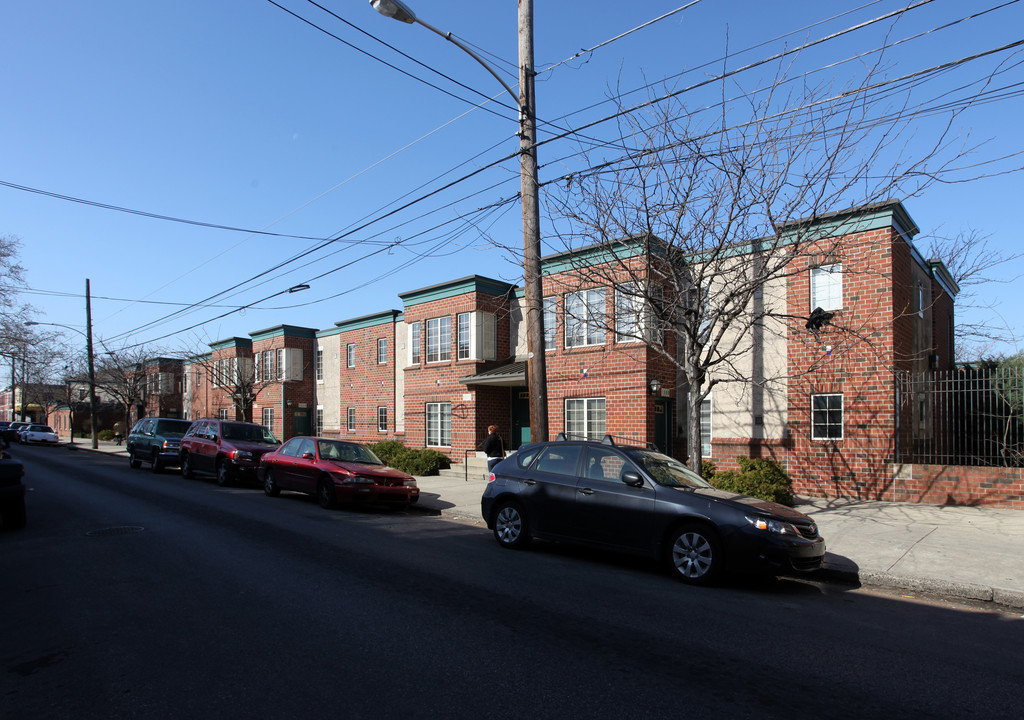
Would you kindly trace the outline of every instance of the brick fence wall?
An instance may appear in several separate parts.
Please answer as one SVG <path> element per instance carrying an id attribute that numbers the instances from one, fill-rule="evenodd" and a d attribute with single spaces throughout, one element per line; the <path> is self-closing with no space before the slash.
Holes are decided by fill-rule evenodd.
<path id="1" fill-rule="evenodd" d="M 891 490 L 882 499 L 898 501 L 950 505 L 981 505 L 1024 510 L 1024 468 L 893 464 L 893 482 Z"/>

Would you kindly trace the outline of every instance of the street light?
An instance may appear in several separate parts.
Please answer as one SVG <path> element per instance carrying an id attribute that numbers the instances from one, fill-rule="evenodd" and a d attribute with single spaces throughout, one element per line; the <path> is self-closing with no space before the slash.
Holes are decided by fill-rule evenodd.
<path id="1" fill-rule="evenodd" d="M 43 325 L 60 327 L 68 329 L 83 335 L 87 342 L 87 347 L 89 382 L 89 395 L 91 438 L 91 448 L 98 449 L 98 436 L 96 422 L 96 390 L 92 336 L 89 280 L 86 279 L 86 298 L 87 330 L 84 332 L 72 326 L 55 323 L 44 323 L 32 321 L 25 322 L 25 326 L 34 326 Z M 74 429 L 72 426 L 71 431 L 73 436 Z"/>
<path id="2" fill-rule="evenodd" d="M 451 42 L 469 55 L 491 73 L 513 98 L 519 110 L 520 140 L 522 217 L 524 257 L 525 311 L 527 331 L 527 375 L 532 442 L 548 440 L 547 395 L 543 324 L 543 295 L 540 258 L 539 193 L 537 170 L 535 84 L 533 40 L 533 0 L 519 0 L 518 26 L 520 79 L 518 97 L 492 68 L 475 53 L 448 33 L 444 33 L 418 18 L 402 0 L 370 0 L 371 6 L 381 14 L 408 24 L 417 23 Z"/>

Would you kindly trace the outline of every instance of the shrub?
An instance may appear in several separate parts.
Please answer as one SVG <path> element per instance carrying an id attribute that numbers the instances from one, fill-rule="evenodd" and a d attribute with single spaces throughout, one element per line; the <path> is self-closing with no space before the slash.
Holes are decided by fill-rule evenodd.
<path id="1" fill-rule="evenodd" d="M 106 429 L 98 431 L 97 436 L 98 439 L 104 441 L 111 441 L 115 439 L 115 432 L 111 429 Z"/>
<path id="2" fill-rule="evenodd" d="M 712 478 L 716 473 L 717 469 L 713 461 L 709 460 L 702 460 L 701 473 L 702 478 L 710 482 Z"/>
<path id="3" fill-rule="evenodd" d="M 710 482 L 716 487 L 723 490 L 740 493 L 789 506 L 795 505 L 791 481 L 783 467 L 773 459 L 752 459 L 740 457 L 737 461 L 742 471 L 725 471 L 716 473 Z"/>
<path id="4" fill-rule="evenodd" d="M 436 475 L 440 469 L 450 468 L 450 459 L 444 454 L 438 451 L 430 449 L 417 449 L 409 448 L 396 441 L 384 441 L 368 447 L 383 461 L 391 467 L 413 475 Z"/>

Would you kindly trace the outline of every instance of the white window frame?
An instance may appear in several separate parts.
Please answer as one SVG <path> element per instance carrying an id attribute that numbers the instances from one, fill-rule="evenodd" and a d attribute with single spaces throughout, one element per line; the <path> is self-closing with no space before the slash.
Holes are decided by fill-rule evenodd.
<path id="1" fill-rule="evenodd" d="M 388 408 L 385 406 L 378 406 L 377 411 L 377 428 L 378 432 L 385 433 L 388 431 Z"/>
<path id="2" fill-rule="evenodd" d="M 452 429 L 451 408 L 451 402 L 426 403 L 425 416 L 426 446 L 431 447 L 451 447 L 451 433 Z"/>
<path id="3" fill-rule="evenodd" d="M 274 407 L 263 407 L 261 410 L 261 425 L 266 428 L 272 433 L 274 432 Z"/>
<path id="4" fill-rule="evenodd" d="M 572 439 L 602 440 L 607 431 L 607 405 L 605 397 L 595 397 L 591 398 L 566 398 L 564 402 L 564 425 L 568 437 Z"/>
<path id="5" fill-rule="evenodd" d="M 356 407 L 348 407 L 346 410 L 346 428 L 348 432 L 356 432 Z"/>
<path id="6" fill-rule="evenodd" d="M 701 455 L 705 458 L 709 458 L 713 456 L 713 418 L 714 414 L 713 395 L 709 394 L 701 403 L 700 410 Z"/>
<path id="7" fill-rule="evenodd" d="M 421 363 L 422 359 L 421 351 L 422 337 L 422 324 L 419 320 L 409 324 L 410 345 L 409 362 L 410 365 L 417 365 Z"/>
<path id="8" fill-rule="evenodd" d="M 615 286 L 615 343 L 641 342 L 645 335 L 645 312 L 646 302 L 639 290 L 637 282 L 627 282 Z"/>
<path id="9" fill-rule="evenodd" d="M 812 440 L 819 441 L 834 441 L 843 440 L 844 436 L 845 414 L 845 405 L 843 393 L 820 393 L 810 395 L 811 419 L 811 428 Z M 816 402 L 819 398 L 830 400 L 823 408 L 816 408 Z M 838 424 L 829 418 L 830 413 L 839 412 Z M 830 428 L 838 428 L 838 436 L 827 433 Z M 826 429 L 826 435 L 821 435 L 818 431 L 820 427 Z M 838 398 L 838 407 L 834 407 L 834 401 Z M 818 422 L 820 417 L 823 422 Z"/>
<path id="10" fill-rule="evenodd" d="M 323 435 L 324 425 L 324 409 L 322 405 L 317 405 L 315 412 L 315 432 L 318 437 Z"/>
<path id="11" fill-rule="evenodd" d="M 427 319 L 427 340 L 426 363 L 451 362 L 451 315 Z"/>
<path id="12" fill-rule="evenodd" d="M 346 344 L 346 368 L 354 368 L 356 361 L 356 344 L 352 343 Z"/>
<path id="13" fill-rule="evenodd" d="M 810 273 L 810 310 L 820 307 L 824 311 L 842 310 L 843 306 L 843 283 L 842 264 L 827 265 L 811 268 Z"/>
<path id="14" fill-rule="evenodd" d="M 323 362 L 324 352 L 322 348 L 317 348 L 315 354 L 315 378 L 318 383 L 324 383 L 324 369 Z"/>
<path id="15" fill-rule="evenodd" d="M 387 338 L 379 338 L 377 341 L 377 364 L 385 364 L 387 361 Z"/>
<path id="16" fill-rule="evenodd" d="M 456 319 L 456 336 L 457 360 L 462 360 L 471 359 L 473 352 L 472 313 L 467 312 L 457 314 Z"/>
<path id="17" fill-rule="evenodd" d="M 556 350 L 557 328 L 557 296 L 543 297 L 542 323 L 543 327 L 544 348 L 546 350 Z"/>
<path id="18" fill-rule="evenodd" d="M 593 288 L 567 294 L 564 301 L 565 325 L 565 348 L 603 345 L 605 342 L 604 324 L 605 320 L 605 288 Z"/>

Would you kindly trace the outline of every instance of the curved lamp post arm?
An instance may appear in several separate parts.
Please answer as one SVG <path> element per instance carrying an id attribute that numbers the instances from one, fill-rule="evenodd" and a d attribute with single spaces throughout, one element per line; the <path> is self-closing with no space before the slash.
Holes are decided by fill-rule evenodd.
<path id="1" fill-rule="evenodd" d="M 522 113 L 522 105 L 519 97 L 488 63 L 483 60 L 479 55 L 457 39 L 449 32 L 444 32 L 417 17 L 409 7 L 399 0 L 370 0 L 371 6 L 381 14 L 409 24 L 416 23 L 431 31 L 452 43 L 469 55 L 493 76 L 511 96 L 516 106 Z"/>

